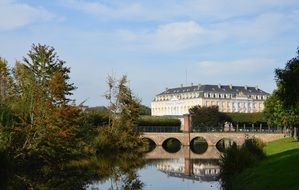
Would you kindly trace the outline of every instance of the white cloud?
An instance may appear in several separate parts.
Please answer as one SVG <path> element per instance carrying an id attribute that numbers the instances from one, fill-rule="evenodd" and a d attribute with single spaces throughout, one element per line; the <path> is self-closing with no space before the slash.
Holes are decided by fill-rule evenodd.
<path id="1" fill-rule="evenodd" d="M 53 18 L 55 16 L 54 15 L 42 8 L 38 7 L 34 7 L 24 3 L 18 3 L 13 0 L 1 0 L 0 5 L 0 30 L 2 29 L 6 30 L 18 28 L 26 25 L 38 22 L 47 21 Z"/>
<path id="2" fill-rule="evenodd" d="M 192 47 L 205 45 L 216 42 L 220 41 L 225 37 L 221 33 L 213 30 L 206 29 L 201 26 L 197 23 L 193 21 L 187 21 L 185 22 L 177 22 L 160 25 L 155 28 L 156 29 L 146 31 L 138 32 L 129 31 L 125 30 L 119 30 L 117 33 L 123 41 L 127 41 L 131 42 L 142 43 L 143 47 L 153 50 L 166 51 L 175 51 L 187 49 Z"/>
<path id="3" fill-rule="evenodd" d="M 153 35 L 153 43 L 158 49 L 165 50 L 173 50 L 184 49 L 193 45 L 195 41 L 197 41 L 200 37 L 206 33 L 206 31 L 200 26 L 196 23 L 192 21 L 188 21 L 190 22 L 177 22 L 159 26 L 158 28 Z"/>

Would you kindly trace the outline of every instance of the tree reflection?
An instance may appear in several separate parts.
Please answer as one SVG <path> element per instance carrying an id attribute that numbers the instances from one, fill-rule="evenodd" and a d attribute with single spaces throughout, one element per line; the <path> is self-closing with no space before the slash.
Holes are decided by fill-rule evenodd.
<path id="1" fill-rule="evenodd" d="M 24 161 L 19 164 L 16 161 L 7 159 L 2 154 L 0 161 L 1 172 L 0 189 L 8 190 L 15 189 L 39 189 L 44 190 L 48 189 L 63 190 L 72 190 L 85 189 L 88 184 L 100 181 L 111 180 L 111 189 L 135 189 L 137 190 L 142 188 L 143 184 L 138 177 L 137 172 L 136 174 L 137 169 L 144 166 L 145 162 L 141 153 L 131 152 L 133 153 L 113 154 L 103 154 L 84 159 L 70 160 L 53 165 L 53 164 L 41 164 L 35 161 Z"/>

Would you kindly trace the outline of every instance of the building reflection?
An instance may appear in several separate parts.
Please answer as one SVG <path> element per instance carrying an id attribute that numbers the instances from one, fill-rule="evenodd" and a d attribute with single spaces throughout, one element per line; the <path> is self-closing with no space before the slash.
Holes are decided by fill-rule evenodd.
<path id="1" fill-rule="evenodd" d="M 220 172 L 220 168 L 219 163 L 220 153 L 215 146 L 209 146 L 206 152 L 202 154 L 196 154 L 191 151 L 189 147 L 183 147 L 179 152 L 175 153 L 169 153 L 165 151 L 162 147 L 157 146 L 154 150 L 148 153 L 144 158 L 151 159 L 157 159 L 159 160 L 155 165 L 158 170 L 164 173 L 168 176 L 191 180 L 196 181 L 217 181 Z"/>
<path id="2" fill-rule="evenodd" d="M 183 159 L 169 160 L 161 160 L 156 166 L 158 170 L 172 177 L 176 177 L 180 178 L 193 180 L 198 181 L 217 181 L 218 176 L 220 172 L 220 170 L 219 163 L 217 159 L 195 159 L 181 158 Z"/>

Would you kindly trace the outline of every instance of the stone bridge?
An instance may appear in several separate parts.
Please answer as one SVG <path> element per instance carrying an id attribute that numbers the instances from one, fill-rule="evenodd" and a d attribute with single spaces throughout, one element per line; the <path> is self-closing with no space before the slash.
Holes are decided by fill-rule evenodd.
<path id="1" fill-rule="evenodd" d="M 285 134 L 281 133 L 273 133 L 251 132 L 191 132 L 192 127 L 191 124 L 191 118 L 189 114 L 185 114 L 183 118 L 183 127 L 182 132 L 172 133 L 154 133 L 150 132 L 146 133 L 146 132 L 141 134 L 142 138 L 146 138 L 151 140 L 156 143 L 155 144 L 159 146 L 162 145 L 165 140 L 172 138 L 174 138 L 180 141 L 183 146 L 190 146 L 191 141 L 196 138 L 200 137 L 204 138 L 207 142 L 209 146 L 216 146 L 217 143 L 222 139 L 229 139 L 233 141 L 238 145 L 242 145 L 245 141 L 247 139 L 256 138 L 262 140 L 263 142 L 267 142 L 277 140 L 285 137 Z"/>
<path id="2" fill-rule="evenodd" d="M 245 141 L 247 139 L 256 138 L 262 140 L 263 142 L 267 142 L 277 140 L 285 137 L 285 135 L 281 133 L 256 133 L 250 132 L 252 133 L 232 132 L 209 132 L 211 133 L 206 132 L 196 133 L 197 132 L 191 133 L 187 133 L 183 132 L 181 133 L 145 133 L 141 134 L 142 138 L 146 138 L 152 140 L 157 146 L 161 146 L 166 139 L 174 138 L 180 141 L 183 146 L 190 146 L 191 141 L 196 138 L 200 137 L 204 138 L 207 142 L 209 146 L 216 146 L 217 143 L 222 139 L 229 139 L 233 141 L 238 145 L 242 145 Z"/>

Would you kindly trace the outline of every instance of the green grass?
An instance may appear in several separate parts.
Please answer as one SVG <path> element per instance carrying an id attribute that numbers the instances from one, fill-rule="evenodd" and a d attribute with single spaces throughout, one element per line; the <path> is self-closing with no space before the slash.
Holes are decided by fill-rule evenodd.
<path id="1" fill-rule="evenodd" d="M 265 160 L 261 161 L 258 165 L 253 168 L 249 168 L 236 177 L 234 181 L 234 189 L 251 190 L 265 190 L 269 189 L 274 190 L 299 190 L 299 142 L 294 141 L 292 138 L 286 138 L 280 140 L 271 142 L 266 144 L 265 150 L 267 157 Z"/>

